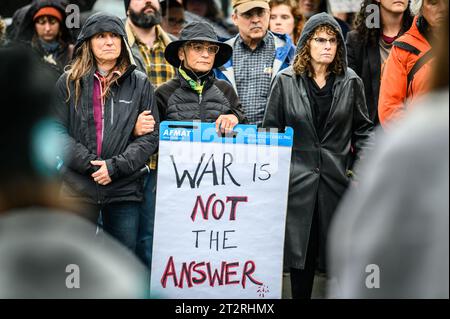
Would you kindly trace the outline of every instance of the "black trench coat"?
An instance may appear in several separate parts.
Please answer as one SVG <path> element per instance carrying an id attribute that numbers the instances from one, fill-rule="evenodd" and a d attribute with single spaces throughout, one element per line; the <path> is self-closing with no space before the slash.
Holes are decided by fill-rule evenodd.
<path id="1" fill-rule="evenodd" d="M 325 269 L 325 247 L 329 225 L 338 204 L 350 181 L 348 171 L 352 169 L 354 161 L 369 144 L 372 134 L 372 123 L 369 119 L 365 99 L 363 83 L 353 70 L 348 68 L 344 75 L 337 76 L 333 89 L 333 101 L 323 134 L 323 138 L 319 139 L 313 120 L 313 115 L 307 92 L 304 76 L 296 75 L 291 67 L 278 75 L 271 92 L 264 120 L 262 126 L 283 129 L 287 126 L 294 128 L 294 143 L 292 152 L 285 246 L 285 267 L 304 269 L 305 260 L 314 211 L 317 204 L 321 236 L 319 240 L 319 265 Z"/>

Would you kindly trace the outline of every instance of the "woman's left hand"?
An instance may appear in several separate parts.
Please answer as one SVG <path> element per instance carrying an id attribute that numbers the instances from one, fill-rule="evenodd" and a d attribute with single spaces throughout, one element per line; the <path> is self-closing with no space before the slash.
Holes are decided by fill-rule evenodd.
<path id="1" fill-rule="evenodd" d="M 220 115 L 216 121 L 216 131 L 219 132 L 219 130 L 223 133 L 228 133 L 232 132 L 233 128 L 239 123 L 237 116 L 236 116 L 232 114 L 227 114 L 229 115 Z"/>
<path id="2" fill-rule="evenodd" d="M 109 175 L 108 169 L 105 161 L 91 161 L 91 164 L 95 166 L 100 166 L 100 167 L 96 172 L 91 175 L 95 182 L 101 185 L 105 186 L 111 183 L 112 181 Z"/>

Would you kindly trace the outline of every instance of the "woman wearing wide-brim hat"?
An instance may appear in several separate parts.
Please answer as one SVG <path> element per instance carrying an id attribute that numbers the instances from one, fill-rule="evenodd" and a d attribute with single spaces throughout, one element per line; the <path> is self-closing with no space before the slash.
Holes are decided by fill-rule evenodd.
<path id="1" fill-rule="evenodd" d="M 156 89 L 157 103 L 161 120 L 180 121 L 188 121 L 199 120 L 203 122 L 215 122 L 217 130 L 227 134 L 239 123 L 247 122 L 240 101 L 232 86 L 226 82 L 215 78 L 213 69 L 221 66 L 232 57 L 232 47 L 227 44 L 220 42 L 212 26 L 207 23 L 199 22 L 194 22 L 187 25 L 181 32 L 180 39 L 169 44 L 165 51 L 165 59 L 178 70 L 175 78 L 160 86 Z"/>

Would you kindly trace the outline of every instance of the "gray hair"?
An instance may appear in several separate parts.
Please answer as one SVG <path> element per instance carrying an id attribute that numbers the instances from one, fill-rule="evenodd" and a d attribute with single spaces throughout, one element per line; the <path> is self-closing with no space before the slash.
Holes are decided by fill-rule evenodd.
<path id="1" fill-rule="evenodd" d="M 412 14 L 412 15 L 416 16 L 420 14 L 421 12 L 422 7 L 423 3 L 423 0 L 411 0 L 410 6 L 410 10 Z"/>

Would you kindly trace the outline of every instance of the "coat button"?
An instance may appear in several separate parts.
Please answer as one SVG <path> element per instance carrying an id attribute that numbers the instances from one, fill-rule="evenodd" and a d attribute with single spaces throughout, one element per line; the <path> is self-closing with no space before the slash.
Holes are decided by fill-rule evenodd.
<path id="1" fill-rule="evenodd" d="M 314 171 L 317 175 L 318 174 L 320 173 L 320 169 L 319 168 L 315 168 Z"/>

